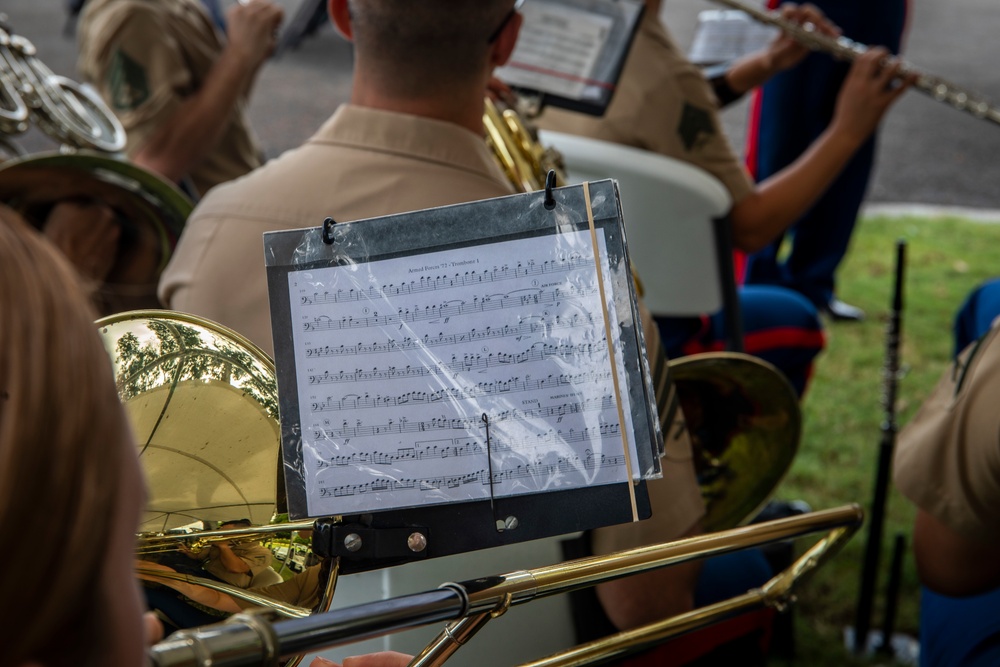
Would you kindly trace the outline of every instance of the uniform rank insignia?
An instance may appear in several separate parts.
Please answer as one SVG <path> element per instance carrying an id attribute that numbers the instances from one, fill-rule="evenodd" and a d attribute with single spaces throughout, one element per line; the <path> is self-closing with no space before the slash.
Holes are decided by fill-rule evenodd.
<path id="1" fill-rule="evenodd" d="M 138 107 L 149 98 L 149 87 L 144 67 L 118 48 L 114 54 L 108 74 L 108 81 L 113 106 L 120 111 L 129 111 Z"/>
<path id="2" fill-rule="evenodd" d="M 685 103 L 677 130 L 685 149 L 689 151 L 699 142 L 703 135 L 712 135 L 715 131 L 709 111 L 694 106 L 689 103 Z"/>

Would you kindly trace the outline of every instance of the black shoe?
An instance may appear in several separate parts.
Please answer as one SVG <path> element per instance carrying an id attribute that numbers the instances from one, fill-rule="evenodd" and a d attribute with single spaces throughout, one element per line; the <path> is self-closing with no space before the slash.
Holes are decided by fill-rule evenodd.
<path id="1" fill-rule="evenodd" d="M 832 320 L 839 321 L 862 321 L 865 317 L 865 312 L 861 309 L 834 298 L 826 306 L 823 310 Z"/>

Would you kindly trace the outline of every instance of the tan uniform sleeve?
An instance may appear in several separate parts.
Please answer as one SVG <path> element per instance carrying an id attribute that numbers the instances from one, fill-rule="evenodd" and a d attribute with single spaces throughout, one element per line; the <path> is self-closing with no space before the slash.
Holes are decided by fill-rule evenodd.
<path id="1" fill-rule="evenodd" d="M 192 81 L 190 69 L 183 59 L 182 50 L 171 34 L 163 30 L 163 20 L 154 7 L 132 5 L 130 10 L 114 28 L 114 32 L 106 38 L 106 47 L 102 49 L 95 67 L 94 78 L 102 96 L 121 121 L 128 134 L 128 154 L 134 154 L 179 106 L 183 98 L 195 90 L 196 82 Z"/>
<path id="2" fill-rule="evenodd" d="M 676 45 L 666 28 L 655 15 L 646 15 L 641 22 L 610 105 L 603 117 L 598 117 L 547 107 L 536 123 L 540 128 L 585 136 L 650 151 L 700 167 L 719 179 L 730 193 L 735 204 L 753 192 L 754 185 L 745 167 L 735 153 L 721 125 L 718 99 L 699 68 L 689 61 Z"/>
<path id="3" fill-rule="evenodd" d="M 978 346 L 971 346 L 942 377 L 931 396 L 899 435 L 894 458 L 894 479 L 899 490 L 917 506 L 966 538 L 1000 544 L 1000 384 L 1000 329 L 994 327 Z"/>
<path id="4" fill-rule="evenodd" d="M 257 545 L 252 548 L 238 554 L 241 559 L 250 567 L 251 573 L 251 578 L 256 576 L 269 567 L 272 560 L 272 553 L 265 547 Z"/>
<path id="5" fill-rule="evenodd" d="M 604 554 L 625 549 L 673 540 L 685 534 L 706 513 L 695 471 L 690 437 L 683 423 L 683 416 L 679 414 L 669 423 L 664 425 L 665 454 L 662 460 L 662 478 L 646 481 L 653 515 L 647 520 L 593 530 L 592 546 L 596 554 Z M 658 330 L 644 303 L 640 301 L 640 311 L 644 336 L 651 367 L 655 366 L 657 357 L 666 360 L 661 350 L 661 342 Z M 658 387 L 657 392 L 677 393 L 670 380 L 667 387 Z"/>

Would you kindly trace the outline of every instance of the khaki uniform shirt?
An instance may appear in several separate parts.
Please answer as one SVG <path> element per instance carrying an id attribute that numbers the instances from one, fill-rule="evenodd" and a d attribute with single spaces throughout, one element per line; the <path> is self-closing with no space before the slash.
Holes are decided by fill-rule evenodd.
<path id="1" fill-rule="evenodd" d="M 322 565 L 313 565 L 280 583 L 249 589 L 253 593 L 271 598 L 280 602 L 310 609 L 314 609 L 320 603 L 323 590 L 320 585 L 321 581 Z M 239 598 L 233 598 L 237 605 L 244 609 L 256 606 L 247 601 Z"/>
<path id="2" fill-rule="evenodd" d="M 327 216 L 341 222 L 512 194 L 512 187 L 501 172 L 482 137 L 458 125 L 410 115 L 347 105 L 340 107 L 311 139 L 240 180 L 216 188 L 200 203 L 189 220 L 174 255 L 161 279 L 159 297 L 169 308 L 199 315 L 229 326 L 272 354 L 271 334 L 262 235 L 268 231 L 318 226 Z M 670 442 L 664 465 L 664 479 L 654 483 L 669 491 L 662 505 L 653 506 L 657 521 L 644 521 L 627 528 L 638 534 L 636 546 L 668 534 L 665 540 L 683 534 L 705 511 L 694 473 L 689 439 L 685 436 Z M 643 322 L 647 341 L 660 339 L 649 316 Z"/>
<path id="3" fill-rule="evenodd" d="M 699 69 L 681 53 L 658 17 L 648 12 L 642 18 L 611 103 L 605 114 L 599 117 L 548 107 L 536 121 L 539 128 L 594 138 L 646 150 L 689 163 L 708 171 L 722 182 L 736 203 L 752 192 L 754 186 L 746 170 L 733 151 L 722 129 L 718 113 L 719 103 L 709 84 Z"/>
<path id="4" fill-rule="evenodd" d="M 89 0 L 81 14 L 78 30 L 79 53 L 78 68 L 83 79 L 98 89 L 102 97 L 123 124 L 128 136 L 126 152 L 132 157 L 179 108 L 186 98 L 198 91 L 223 48 L 219 35 L 198 0 Z M 261 165 L 261 152 L 247 120 L 245 98 L 234 108 L 218 143 L 190 173 L 192 184 L 200 196 L 216 184 L 234 179 Z"/>
<path id="5" fill-rule="evenodd" d="M 941 379 L 930 397 L 899 435 L 894 458 L 894 480 L 899 490 L 917 506 L 966 538 L 1000 543 L 1000 398 L 1000 328 L 994 327 L 979 343 L 966 349 Z"/>
<path id="6" fill-rule="evenodd" d="M 247 573 L 240 573 L 232 572 L 225 567 L 220 558 L 216 558 L 216 549 L 212 549 L 208 558 L 202 566 L 205 570 L 221 580 L 241 588 L 249 587 L 254 577 L 269 567 L 272 560 L 272 554 L 269 549 L 258 543 L 241 543 L 231 547 L 233 553 L 246 563 L 251 570 Z"/>
<path id="7" fill-rule="evenodd" d="M 216 189 L 200 203 L 190 217 L 170 263 L 161 277 L 159 296 L 169 308 L 200 315 L 235 329 L 269 353 L 273 353 L 263 250 L 264 232 L 319 226 L 327 216 L 342 222 L 512 194 L 481 137 L 457 125 L 413 116 L 344 105 L 303 146 L 287 152 L 246 177 Z"/>

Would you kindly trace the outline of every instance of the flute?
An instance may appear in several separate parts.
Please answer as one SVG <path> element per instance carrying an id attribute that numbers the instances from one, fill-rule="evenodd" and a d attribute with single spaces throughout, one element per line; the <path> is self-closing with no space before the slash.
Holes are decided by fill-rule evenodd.
<path id="1" fill-rule="evenodd" d="M 779 12 L 767 10 L 753 5 L 743 0 L 712 0 L 719 3 L 744 12 L 757 21 L 780 28 L 787 35 L 813 50 L 828 53 L 839 59 L 851 61 L 867 51 L 870 47 L 843 36 L 832 37 L 819 32 L 813 23 L 798 24 L 784 19 Z M 905 61 L 901 61 L 900 76 L 915 76 L 914 88 L 941 102 L 979 118 L 1000 124 L 1000 110 L 983 97 L 965 90 L 939 77 L 920 71 Z"/>

